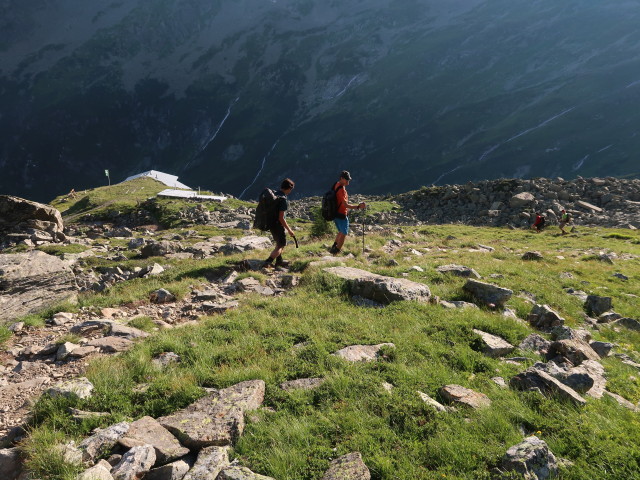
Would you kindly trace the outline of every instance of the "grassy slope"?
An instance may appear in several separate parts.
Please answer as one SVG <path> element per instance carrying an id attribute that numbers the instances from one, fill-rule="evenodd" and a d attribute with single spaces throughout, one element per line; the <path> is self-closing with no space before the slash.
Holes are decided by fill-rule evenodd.
<path id="1" fill-rule="evenodd" d="M 476 340 L 470 329 L 477 328 L 502 336 L 515 345 L 533 331 L 527 326 L 493 312 L 481 310 L 447 311 L 438 306 L 398 303 L 381 310 L 353 306 L 346 294 L 344 284 L 314 269 L 304 271 L 302 286 L 280 299 L 247 296 L 238 310 L 204 319 L 199 326 L 161 332 L 124 355 L 92 362 L 87 375 L 96 387 L 96 396 L 87 400 L 40 399 L 33 434 L 25 447 L 32 455 L 31 466 L 44 478 L 71 479 L 75 469 L 50 456 L 51 441 L 87 435 L 93 427 L 147 415 L 158 416 L 185 406 L 203 394 L 199 387 L 224 387 L 243 380 L 261 378 L 268 384 L 265 405 L 276 410 L 251 416 L 245 434 L 234 451 L 243 464 L 279 480 L 320 478 L 330 459 L 353 450 L 360 450 L 375 479 L 488 478 L 488 469 L 496 465 L 508 447 L 522 440 L 521 430 L 541 436 L 557 456 L 570 459 L 576 465 L 563 470 L 563 478 L 637 478 L 640 467 L 640 424 L 637 416 L 608 399 L 592 400 L 581 410 L 553 399 L 498 388 L 489 378 L 500 375 L 507 379 L 538 359 L 528 352 L 529 362 L 519 367 L 486 357 L 475 350 Z M 362 258 L 359 239 L 351 238 L 347 246 L 357 257 L 348 264 L 387 275 L 399 276 L 413 265 L 420 265 L 425 272 L 410 272 L 409 278 L 431 285 L 433 293 L 445 299 L 466 299 L 460 278 L 440 276 L 433 268 L 451 262 L 473 267 L 485 278 L 495 272 L 504 277 L 490 280 L 515 291 L 510 305 L 522 318 L 531 307 L 520 295 L 524 292 L 560 311 L 572 328 L 581 325 L 582 303 L 562 290 L 565 286 L 614 297 L 615 311 L 638 318 L 640 298 L 625 295 L 639 291 L 640 261 L 636 258 L 611 265 L 592 260 L 590 253 L 598 249 L 640 255 L 640 234 L 594 229 L 563 238 L 550 231 L 540 235 L 522 231 L 454 226 L 403 228 L 402 238 L 414 248 L 430 248 L 423 257 L 409 257 L 404 248 L 391 256 L 379 248 L 395 236 L 368 235 L 366 244 L 373 249 L 372 259 Z M 240 256 L 197 261 L 171 261 L 175 266 L 159 277 L 119 284 L 106 293 L 82 296 L 80 306 L 107 306 L 147 298 L 150 291 L 161 286 L 183 296 L 218 268 L 226 268 Z M 494 404 L 485 410 L 437 414 L 418 400 L 416 389 L 437 398 L 437 388 L 454 382 L 487 394 Z M 636 403 L 640 400 L 640 385 L 636 371 L 613 358 L 604 361 L 610 389 Z M 349 364 L 329 355 L 348 344 L 395 342 L 384 361 L 370 364 Z M 639 361 L 640 334 L 603 328 L 594 338 L 619 343 L 618 351 L 629 353 Z M 314 392 L 283 392 L 277 387 L 282 381 L 309 376 L 326 376 L 327 382 Z M 305 240 L 302 248 L 285 253 L 299 267 L 324 250 L 320 241 Z M 112 412 L 108 419 L 74 424 L 66 410 L 69 405 L 88 410 Z M 153 369 L 149 359 L 163 351 L 175 351 L 183 361 L 162 372 Z M 519 260 L 521 253 L 530 249 L 542 251 L 546 260 L 533 263 Z M 493 253 L 468 252 L 478 242 L 496 247 Z M 381 389 L 382 381 L 396 385 L 391 394 Z M 627 283 L 612 276 L 616 271 L 628 275 Z M 560 279 L 560 272 L 572 272 L 574 279 Z M 297 352 L 292 347 L 299 342 L 310 342 Z M 141 384 L 150 384 L 145 394 L 135 388 Z M 400 266 L 387 266 L 394 258 Z"/>

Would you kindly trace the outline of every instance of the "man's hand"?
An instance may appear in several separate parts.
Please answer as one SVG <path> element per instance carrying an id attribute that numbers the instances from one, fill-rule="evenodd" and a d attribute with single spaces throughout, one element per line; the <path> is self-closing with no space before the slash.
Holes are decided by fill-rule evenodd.
<path id="1" fill-rule="evenodd" d="M 366 205 L 365 202 L 361 202 L 358 206 L 359 209 L 366 209 Z"/>

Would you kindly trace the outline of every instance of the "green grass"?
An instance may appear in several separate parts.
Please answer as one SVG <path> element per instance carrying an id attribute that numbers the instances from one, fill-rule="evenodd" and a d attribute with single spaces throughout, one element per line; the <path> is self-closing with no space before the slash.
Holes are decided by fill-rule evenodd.
<path id="1" fill-rule="evenodd" d="M 158 332 L 123 355 L 92 361 L 86 374 L 95 386 L 95 395 L 87 400 L 42 398 L 35 407 L 32 435 L 24 447 L 31 457 L 29 465 L 43 479 L 69 480 L 75 469 L 46 456 L 44 443 L 80 438 L 96 427 L 148 415 L 156 417 L 185 407 L 204 394 L 203 387 L 222 388 L 244 380 L 263 379 L 267 385 L 264 410 L 248 417 L 245 433 L 236 446 L 232 456 L 255 471 L 282 480 L 319 480 L 333 457 L 360 450 L 375 479 L 490 479 L 489 470 L 498 465 L 507 448 L 522 441 L 522 431 L 544 439 L 556 456 L 572 460 L 573 466 L 562 468 L 562 479 L 604 478 L 634 479 L 640 468 L 640 423 L 634 414 L 609 399 L 592 399 L 582 408 L 536 394 L 499 388 L 490 377 L 510 378 L 541 358 L 529 352 L 514 351 L 530 359 L 517 366 L 481 354 L 474 327 L 497 335 L 516 345 L 534 330 L 525 323 L 486 309 L 447 310 L 437 305 L 400 302 L 379 310 L 359 307 L 351 303 L 345 283 L 317 269 L 303 269 L 310 260 L 326 253 L 322 241 L 311 237 L 312 224 L 302 224 L 300 249 L 286 247 L 284 256 L 303 272 L 300 286 L 283 297 L 268 298 L 253 294 L 242 296 L 239 308 L 222 315 L 203 318 L 198 325 Z M 365 237 L 372 255 L 362 256 L 360 238 L 348 237 L 344 250 L 355 258 L 338 258 L 349 266 L 429 284 L 433 294 L 447 300 L 471 300 L 462 288 L 466 280 L 436 272 L 437 265 L 456 263 L 472 267 L 487 281 L 515 291 L 508 305 L 523 319 L 532 308 L 531 297 L 556 309 L 574 329 L 582 326 L 584 307 L 578 299 L 564 292 L 566 287 L 613 297 L 616 312 L 638 318 L 640 298 L 632 296 L 640 284 L 640 247 L 603 229 L 582 229 L 580 234 L 563 237 L 550 231 L 539 235 L 524 231 L 449 225 L 394 229 L 404 244 L 389 254 L 381 248 L 397 236 L 386 232 Z M 160 276 L 123 282 L 102 293 L 81 295 L 78 306 L 95 308 L 148 300 L 150 291 L 164 287 L 180 297 L 221 275 L 243 258 L 262 258 L 262 251 L 203 260 L 160 260 L 168 269 Z M 440 400 L 437 389 L 452 382 L 487 394 L 493 402 L 489 408 L 438 414 L 419 400 L 418 390 Z M 612 357 L 604 360 L 609 389 L 635 403 L 640 401 L 639 373 Z M 376 363 L 349 364 L 330 354 L 346 345 L 394 342 L 396 349 L 386 349 L 384 358 Z M 592 333 L 595 339 L 617 343 L 616 351 L 640 358 L 640 333 L 604 327 Z M 321 375 L 327 381 L 316 390 L 284 392 L 277 386 L 285 380 Z M 68 406 L 111 413 L 109 417 L 74 423 L 67 412 Z M 600 249 L 630 255 L 612 264 L 582 260 Z M 177 353 L 182 361 L 159 371 L 150 363 L 153 356 L 170 351 Z M 128 324 L 150 331 L 156 329 L 150 317 L 138 317 Z M 537 263 L 519 258 L 528 250 L 539 250 L 545 258 Z M 490 253 L 473 251 L 479 243 L 496 248 Z M 241 275 L 265 281 L 265 274 L 252 272 Z M 383 381 L 395 385 L 391 394 L 382 389 Z M 619 271 L 630 277 L 626 282 L 612 276 Z M 410 254 L 410 248 L 424 253 L 421 257 Z M 414 264 L 423 268 L 423 272 L 409 270 Z"/>
<path id="2" fill-rule="evenodd" d="M 66 254 L 82 253 L 90 248 L 84 245 L 74 244 L 63 245 L 53 244 L 36 247 L 36 249 L 48 254 L 62 257 Z"/>

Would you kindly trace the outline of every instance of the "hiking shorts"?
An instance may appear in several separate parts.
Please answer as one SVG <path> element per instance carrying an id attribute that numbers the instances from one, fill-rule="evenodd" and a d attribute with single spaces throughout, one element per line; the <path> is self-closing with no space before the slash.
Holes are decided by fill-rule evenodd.
<path id="1" fill-rule="evenodd" d="M 349 221 L 348 217 L 345 216 L 344 220 L 340 218 L 336 218 L 335 217 L 334 222 L 339 233 L 343 234 L 344 235 L 348 235 L 349 233 Z"/>
<path id="2" fill-rule="evenodd" d="M 272 235 L 277 247 L 284 247 L 287 245 L 286 234 L 284 227 L 279 223 L 271 227 L 270 231 Z"/>

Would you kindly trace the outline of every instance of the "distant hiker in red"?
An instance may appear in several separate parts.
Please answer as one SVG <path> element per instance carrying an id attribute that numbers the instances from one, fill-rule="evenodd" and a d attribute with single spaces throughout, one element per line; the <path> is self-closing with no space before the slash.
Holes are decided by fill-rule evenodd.
<path id="1" fill-rule="evenodd" d="M 348 194 L 346 188 L 349 184 L 351 180 L 351 174 L 347 171 L 342 171 L 339 178 L 339 181 L 334 184 L 333 189 L 336 193 L 337 207 L 337 213 L 334 222 L 338 230 L 338 233 L 334 243 L 330 249 L 330 253 L 334 255 L 339 254 L 346 238 L 349 232 L 349 220 L 347 214 L 349 209 L 355 209 L 359 210 L 367 207 L 364 202 L 357 205 L 348 203 Z"/>
<path id="2" fill-rule="evenodd" d="M 544 216 L 541 212 L 536 212 L 536 218 L 531 228 L 537 232 L 535 233 L 540 233 L 544 228 L 546 220 Z"/>
<path id="3" fill-rule="evenodd" d="M 272 235 L 276 246 L 264 263 L 264 267 L 272 267 L 275 259 L 275 267 L 287 267 L 289 262 L 285 262 L 282 257 L 282 253 L 287 243 L 285 229 L 294 238 L 294 233 L 286 221 L 285 214 L 289 206 L 287 197 L 293 189 L 295 184 L 291 179 L 287 178 L 282 181 L 280 191 L 276 192 L 277 202 L 277 210 L 278 214 L 276 222 L 270 229 Z"/>

